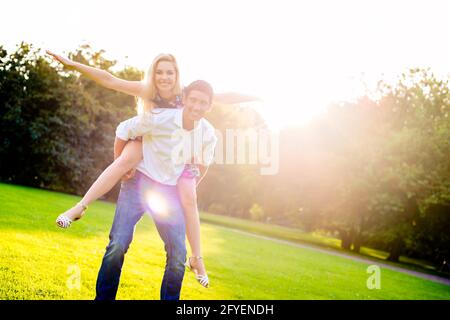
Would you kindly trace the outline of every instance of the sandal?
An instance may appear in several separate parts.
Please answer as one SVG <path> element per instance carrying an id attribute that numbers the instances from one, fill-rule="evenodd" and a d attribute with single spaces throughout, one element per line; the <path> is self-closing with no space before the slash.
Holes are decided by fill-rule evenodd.
<path id="1" fill-rule="evenodd" d="M 58 216 L 57 220 L 56 218 L 56 223 L 59 227 L 64 228 L 69 228 L 72 222 L 80 219 L 84 214 L 88 207 L 88 206 L 84 204 L 80 201 L 76 206 L 81 206 L 82 208 L 82 210 L 79 216 L 74 219 L 73 220 L 66 216 L 65 213 L 62 214 Z"/>
<path id="2" fill-rule="evenodd" d="M 209 286 L 209 279 L 207 275 L 200 275 L 195 268 L 193 268 L 190 262 L 190 259 L 193 258 L 198 259 L 198 260 L 203 258 L 200 256 L 192 256 L 188 258 L 185 264 L 186 267 L 193 272 L 194 272 L 196 278 L 199 283 L 206 288 L 210 287 Z"/>

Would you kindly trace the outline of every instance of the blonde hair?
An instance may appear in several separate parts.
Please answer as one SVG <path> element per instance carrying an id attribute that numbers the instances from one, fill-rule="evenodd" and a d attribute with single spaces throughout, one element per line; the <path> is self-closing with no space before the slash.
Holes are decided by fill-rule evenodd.
<path id="1" fill-rule="evenodd" d="M 166 54 L 162 53 L 155 57 L 144 78 L 143 81 L 146 85 L 146 90 L 145 97 L 138 98 L 137 113 L 140 114 L 152 111 L 155 106 L 155 100 L 158 94 L 158 90 L 155 83 L 155 75 L 157 66 L 159 62 L 164 61 L 170 62 L 173 64 L 176 74 L 175 85 L 173 89 L 173 96 L 181 95 L 182 90 L 181 89 L 180 81 L 179 70 L 177 62 L 175 58 L 172 54 Z"/>

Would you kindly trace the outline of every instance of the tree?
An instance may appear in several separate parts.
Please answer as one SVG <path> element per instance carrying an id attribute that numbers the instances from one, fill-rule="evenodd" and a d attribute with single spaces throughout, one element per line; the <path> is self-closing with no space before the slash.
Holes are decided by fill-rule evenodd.
<path id="1" fill-rule="evenodd" d="M 98 175 L 112 160 L 112 151 L 115 127 L 122 120 L 134 114 L 134 98 L 102 88 L 73 72 L 65 72 L 58 66 L 53 67 L 48 59 L 39 54 L 39 50 L 28 44 L 22 42 L 16 51 L 9 54 L 1 47 L 0 76 L 0 157 L 1 161 L 0 180 L 79 194 L 84 193 Z M 102 58 L 100 54 L 85 55 L 96 58 L 92 63 L 100 65 L 97 60 L 103 62 L 103 67 L 107 68 L 115 64 Z M 131 70 L 121 70 L 128 76 L 136 78 L 141 75 Z M 89 49 L 85 48 L 77 53 L 78 58 Z"/>

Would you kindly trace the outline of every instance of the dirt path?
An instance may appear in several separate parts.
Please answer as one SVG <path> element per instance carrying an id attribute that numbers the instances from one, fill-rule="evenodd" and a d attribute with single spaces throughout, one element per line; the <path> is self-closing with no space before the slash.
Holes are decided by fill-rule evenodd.
<path id="1" fill-rule="evenodd" d="M 382 262 L 376 261 L 362 257 L 357 257 L 343 253 L 330 249 L 320 248 L 316 246 L 307 244 L 302 244 L 294 242 L 261 235 L 232 228 L 228 227 L 220 226 L 221 227 L 238 233 L 276 242 L 293 246 L 317 251 L 332 255 L 337 256 L 372 265 L 377 265 L 384 268 L 404 273 L 410 275 L 442 284 L 450 286 L 450 279 L 445 278 L 434 275 L 424 273 L 399 267 L 394 266 Z"/>

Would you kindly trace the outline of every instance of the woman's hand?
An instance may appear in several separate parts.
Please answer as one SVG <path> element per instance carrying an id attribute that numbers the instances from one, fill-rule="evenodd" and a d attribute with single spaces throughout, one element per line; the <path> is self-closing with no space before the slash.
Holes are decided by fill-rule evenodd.
<path id="1" fill-rule="evenodd" d="M 69 69 L 74 69 L 75 65 L 75 62 L 69 59 L 56 54 L 48 50 L 46 50 L 46 53 L 51 56 L 52 56 L 54 60 L 59 62 Z"/>

